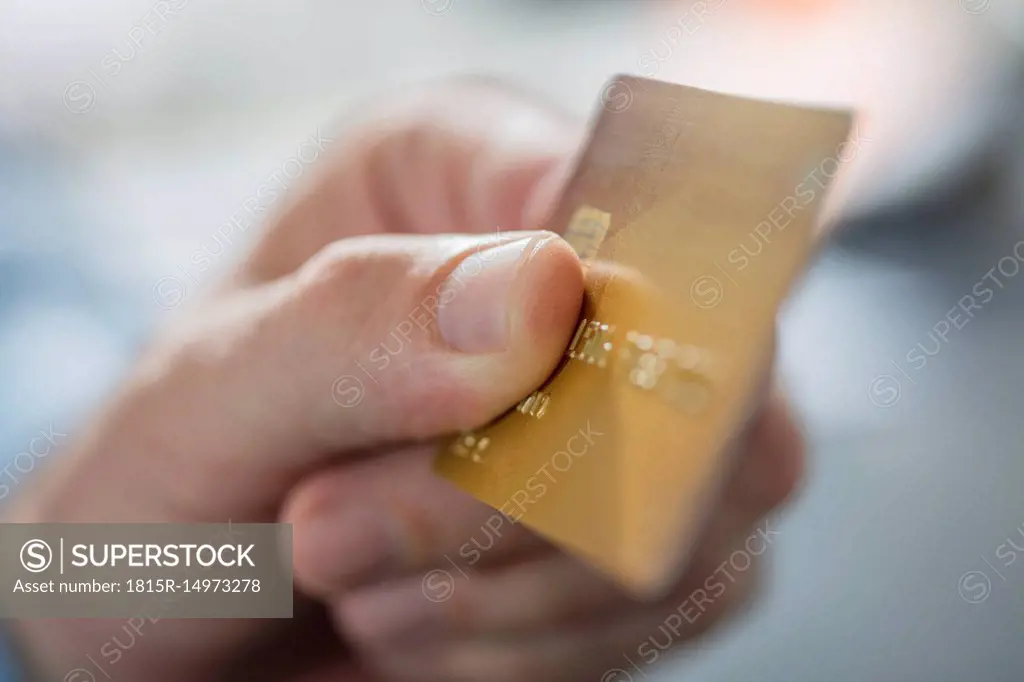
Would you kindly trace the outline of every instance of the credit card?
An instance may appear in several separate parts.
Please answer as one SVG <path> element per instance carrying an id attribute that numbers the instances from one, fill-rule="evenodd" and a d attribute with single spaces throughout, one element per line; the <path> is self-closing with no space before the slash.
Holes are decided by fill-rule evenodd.
<path id="1" fill-rule="evenodd" d="M 851 113 L 754 100 L 630 76 L 619 76 L 607 85 L 589 137 L 548 228 L 565 235 L 586 268 L 586 292 L 578 326 L 560 364 L 548 381 L 494 422 L 443 443 L 434 470 L 472 495 L 584 559 L 640 598 L 656 598 L 670 588 L 688 559 L 735 459 L 733 444 L 758 405 L 772 353 L 776 315 L 795 279 L 804 271 L 815 249 L 816 216 L 830 181 L 846 156 L 844 144 L 851 126 Z"/>

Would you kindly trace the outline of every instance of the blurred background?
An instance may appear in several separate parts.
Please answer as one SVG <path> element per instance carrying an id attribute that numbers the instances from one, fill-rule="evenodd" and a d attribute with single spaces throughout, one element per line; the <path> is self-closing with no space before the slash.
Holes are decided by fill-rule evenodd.
<path id="1" fill-rule="evenodd" d="M 1019 0 L 683 0 L 678 2 L 534 0 L 291 0 L 91 0 L 0 0 L 0 434 L 3 497 L 11 496 L 46 463 L 46 455 L 22 455 L 32 437 L 71 438 L 117 380 L 150 330 L 210 284 L 246 247 L 216 240 L 216 230 L 275 172 L 299 180 L 298 147 L 375 95 L 451 74 L 480 73 L 505 76 L 586 116 L 608 76 L 619 71 L 771 99 L 855 106 L 863 141 L 836 188 L 839 229 L 782 316 L 780 374 L 806 424 L 814 456 L 806 489 L 780 522 L 774 569 L 761 603 L 746 617 L 658 669 L 622 665 L 632 679 L 759 680 L 764 682 L 1024 680 L 1024 418 L 1024 276 L 1018 277 L 1024 255 L 1024 4 Z M 968 294 L 980 305 L 970 316 L 955 312 Z"/>

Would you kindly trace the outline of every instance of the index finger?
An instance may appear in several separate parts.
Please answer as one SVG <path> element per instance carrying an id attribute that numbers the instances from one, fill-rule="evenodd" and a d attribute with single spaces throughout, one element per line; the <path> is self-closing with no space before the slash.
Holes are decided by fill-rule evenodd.
<path id="1" fill-rule="evenodd" d="M 583 125 L 546 103 L 494 80 L 464 79 L 397 97 L 371 109 L 367 119 L 349 127 L 312 181 L 269 228 L 237 276 L 245 282 L 269 281 L 290 273 L 329 242 L 350 236 L 394 232 L 429 234 L 506 231 L 541 228 L 551 210 L 583 131 Z"/>

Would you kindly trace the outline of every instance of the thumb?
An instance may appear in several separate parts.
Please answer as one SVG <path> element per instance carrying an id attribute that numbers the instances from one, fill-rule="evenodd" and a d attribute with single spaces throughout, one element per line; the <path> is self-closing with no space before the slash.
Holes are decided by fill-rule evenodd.
<path id="1" fill-rule="evenodd" d="M 427 438 L 476 426 L 496 416 L 541 383 L 557 364 L 577 321 L 583 289 L 582 271 L 573 250 L 551 232 L 524 232 L 501 237 L 449 236 L 376 236 L 340 241 L 322 252 L 298 273 L 294 309 L 283 314 L 295 316 L 291 343 L 306 345 L 311 337 L 320 339 L 312 353 L 302 353 L 301 366 L 293 368 L 309 392 L 307 432 L 326 450 L 363 448 L 385 442 Z M 333 324 L 323 317 L 325 307 L 337 310 Z"/>
<path id="2" fill-rule="evenodd" d="M 423 439 L 477 426 L 497 416 L 544 381 L 557 365 L 577 322 L 583 290 L 582 268 L 571 247 L 551 232 L 518 232 L 505 236 L 434 235 L 376 235 L 344 239 L 328 244 L 292 275 L 218 299 L 204 314 L 154 350 L 106 416 L 62 463 L 64 471 L 37 500 L 55 518 L 76 518 L 75 510 L 88 510 L 87 520 L 125 519 L 160 520 L 184 510 L 190 520 L 266 518 L 302 476 L 340 451 L 358 451 L 393 442 Z M 70 489 L 58 481 L 77 481 Z"/>
<path id="3" fill-rule="evenodd" d="M 574 252 L 561 238 L 550 232 L 518 232 L 503 236 L 435 235 L 375 235 L 339 240 L 322 249 L 294 274 L 242 295 L 260 297 L 254 305 L 233 304 L 234 309 L 249 309 L 248 318 L 232 329 L 204 335 L 219 349 L 191 353 L 220 358 L 219 365 L 208 367 L 203 392 L 188 403 L 193 415 L 186 423 L 210 423 L 209 414 L 217 414 L 216 469 L 244 479 L 228 495 L 245 495 L 251 504 L 284 493 L 299 476 L 338 451 L 362 450 L 386 443 L 422 439 L 475 427 L 501 414 L 545 380 L 555 368 L 576 325 L 583 291 L 582 269 Z M 208 470 L 190 484 L 227 506 L 222 480 L 211 482 Z M 201 439 L 191 447 L 208 453 L 210 433 L 177 433 L 177 439 Z M 245 502 L 236 498 L 231 505 L 236 509 Z"/>

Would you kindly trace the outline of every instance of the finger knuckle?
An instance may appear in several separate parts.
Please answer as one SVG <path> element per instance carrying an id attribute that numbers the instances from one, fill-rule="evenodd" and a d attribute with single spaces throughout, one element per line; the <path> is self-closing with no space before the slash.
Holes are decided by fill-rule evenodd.
<path id="1" fill-rule="evenodd" d="M 322 248 L 297 274 L 297 284 L 292 302 L 299 320 L 315 320 L 320 330 L 316 337 L 327 346 L 318 349 L 331 357 L 342 358 L 344 349 L 359 351 L 361 345 L 371 343 L 374 339 L 364 338 L 370 330 L 387 328 L 389 318 L 398 304 L 395 299 L 406 294 L 402 283 L 413 266 L 412 255 L 368 238 L 353 238 L 332 243 Z"/>
<path id="2" fill-rule="evenodd" d="M 410 253 L 390 247 L 370 236 L 363 236 L 334 241 L 321 248 L 308 262 L 300 274 L 300 281 L 308 286 L 322 286 L 334 292 L 353 293 L 367 293 L 367 289 L 373 290 L 374 285 L 393 284 L 410 269 L 412 265 Z"/>

